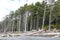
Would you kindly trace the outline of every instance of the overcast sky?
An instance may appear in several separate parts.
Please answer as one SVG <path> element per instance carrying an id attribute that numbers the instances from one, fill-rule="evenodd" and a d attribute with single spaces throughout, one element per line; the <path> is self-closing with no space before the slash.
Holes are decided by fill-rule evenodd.
<path id="1" fill-rule="evenodd" d="M 37 1 L 41 2 L 43 0 L 0 0 L 0 21 L 2 21 L 6 15 L 8 15 L 10 11 L 14 11 L 18 9 L 19 7 L 24 5 L 24 4 L 28 3 L 29 4 L 38 2 Z"/>

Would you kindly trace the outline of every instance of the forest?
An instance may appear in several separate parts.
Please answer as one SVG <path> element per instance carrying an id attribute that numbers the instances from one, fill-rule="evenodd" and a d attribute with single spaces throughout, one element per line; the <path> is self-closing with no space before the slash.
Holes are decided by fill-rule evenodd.
<path id="1" fill-rule="evenodd" d="M 36 2 L 34 5 L 33 3 L 29 5 L 28 4 L 24 4 L 26 5 L 19 7 L 21 8 L 17 8 L 19 9 L 15 11 L 11 11 L 9 15 L 7 15 L 5 19 L 1 22 L 0 23 L 0 28 L 1 30 L 0 31 L 4 32 L 2 31 L 6 30 L 11 31 L 26 31 L 37 30 L 42 29 L 43 20 L 45 5 L 46 7 L 45 18 L 44 25 L 43 29 L 48 30 L 49 28 L 48 29 L 49 23 L 49 22 L 50 9 L 52 9 L 51 13 L 52 11 L 51 18 L 51 30 L 54 29 L 60 30 L 60 0 L 58 0 L 54 2 L 54 5 L 50 5 L 54 7 L 50 8 L 50 6 L 43 1 L 44 2 Z"/>

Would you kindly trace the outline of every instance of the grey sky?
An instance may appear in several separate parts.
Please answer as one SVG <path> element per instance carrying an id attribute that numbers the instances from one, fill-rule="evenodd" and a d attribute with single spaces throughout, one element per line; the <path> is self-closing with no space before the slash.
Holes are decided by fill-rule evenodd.
<path id="1" fill-rule="evenodd" d="M 7 14 L 8 16 L 10 11 L 14 11 L 18 9 L 19 7 L 24 5 L 26 3 L 31 4 L 32 3 L 36 3 L 37 1 L 41 2 L 43 0 L 0 0 L 0 21 L 2 21 L 5 17 Z"/>

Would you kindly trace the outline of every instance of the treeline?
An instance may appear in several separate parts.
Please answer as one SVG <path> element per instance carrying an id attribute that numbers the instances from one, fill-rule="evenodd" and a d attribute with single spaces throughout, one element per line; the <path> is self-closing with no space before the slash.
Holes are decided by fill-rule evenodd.
<path id="1" fill-rule="evenodd" d="M 37 30 L 42 28 L 43 13 L 44 14 L 44 7 L 46 3 L 43 1 L 42 3 L 38 2 L 34 4 L 33 3 L 31 5 L 28 5 L 26 4 L 23 7 L 18 8 L 18 10 L 16 10 L 15 12 L 13 11 L 10 12 L 10 14 L 8 18 L 6 17 L 6 19 L 2 22 L 2 25 L 5 25 L 5 26 L 3 26 L 5 28 L 6 26 L 9 30 L 16 30 L 17 31 L 19 27 L 17 27 L 17 23 L 19 24 L 17 21 L 17 19 L 13 21 L 15 21 L 15 23 L 14 23 L 14 28 L 13 29 L 11 29 L 11 26 L 12 24 L 9 24 L 9 23 L 13 18 L 17 18 L 19 15 L 22 15 L 19 17 L 21 19 L 20 23 L 22 23 L 20 24 L 20 29 L 21 31 L 24 31 L 24 28 L 25 28 L 24 26 L 25 24 L 28 24 L 26 25 L 28 27 L 26 28 L 27 30 L 32 30 L 33 29 Z M 59 18 L 60 18 L 60 0 L 56 1 L 54 5 L 54 7 L 52 12 L 52 20 L 51 20 L 52 22 L 51 22 L 51 27 L 52 29 L 56 28 L 56 29 L 60 29 L 60 19 Z M 48 5 L 46 5 L 46 18 L 45 18 L 45 25 L 44 25 L 44 29 L 48 29 L 48 25 L 49 25 L 49 14 L 50 14 L 50 7 Z M 26 20 L 24 19 L 25 16 L 24 16 L 26 13 L 30 13 L 28 14 L 29 15 L 27 19 L 27 23 L 24 22 Z M 9 26 L 9 28 L 7 26 Z M 21 18 L 20 17 L 21 17 Z M 4 23 L 4 24 L 3 24 Z M 10 29 L 9 29 L 10 28 Z"/>

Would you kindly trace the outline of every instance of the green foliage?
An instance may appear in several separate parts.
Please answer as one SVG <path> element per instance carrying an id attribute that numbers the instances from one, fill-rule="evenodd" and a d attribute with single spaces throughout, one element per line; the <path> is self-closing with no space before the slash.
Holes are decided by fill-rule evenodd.
<path id="1" fill-rule="evenodd" d="M 15 14 L 14 14 L 15 16 L 18 16 L 18 14 L 21 14 L 22 16 L 26 11 L 30 11 L 32 13 L 32 21 L 36 20 L 37 21 L 36 19 L 37 19 L 37 16 L 38 18 L 43 17 L 43 13 L 44 13 L 44 7 L 46 3 L 44 1 L 41 4 L 40 2 L 36 2 L 35 5 L 34 4 L 28 5 L 26 3 L 23 7 L 18 8 L 18 10 L 15 11 Z M 60 15 L 60 4 L 59 4 L 59 0 L 58 1 L 56 1 L 53 11 L 52 11 L 52 20 L 55 16 L 59 16 Z M 50 7 L 48 5 L 46 5 L 46 21 L 45 21 L 45 29 L 48 29 L 48 23 L 49 23 L 49 13 L 50 13 Z M 51 25 L 52 26 L 52 28 L 55 28 L 57 26 L 53 24 Z M 30 21 L 30 18 L 31 16 L 28 17 L 28 21 Z M 13 12 L 12 12 L 12 15 L 13 15 Z M 41 21 L 38 21 L 41 22 Z M 28 23 L 29 24 L 29 22 Z M 40 20 L 40 19 L 39 19 Z"/>
<path id="2" fill-rule="evenodd" d="M 48 25 L 45 25 L 44 29 L 47 30 L 48 30 Z"/>
<path id="3" fill-rule="evenodd" d="M 29 25 L 30 24 L 30 20 L 32 15 L 32 25 L 33 25 L 35 19 L 36 20 L 36 23 L 35 24 L 37 23 L 37 19 L 39 19 L 39 21 L 40 23 L 39 23 L 39 27 L 42 24 L 43 13 L 44 13 L 44 7 L 46 3 L 44 1 L 41 3 L 40 2 L 36 2 L 35 5 L 34 4 L 28 5 L 26 4 L 25 5 L 19 8 L 18 8 L 18 10 L 15 11 L 15 12 L 12 11 L 10 13 L 11 14 L 11 18 L 13 18 L 14 15 L 16 18 L 18 15 L 21 15 L 22 16 L 22 19 L 21 19 L 22 21 L 21 22 L 23 22 L 23 16 L 26 11 L 28 11 L 31 12 L 31 15 L 28 17 L 28 24 L 30 28 L 30 25 Z M 52 18 L 54 18 L 55 16 L 60 16 L 60 0 L 56 1 L 55 4 L 53 11 L 52 11 Z M 46 19 L 45 19 L 45 27 L 44 28 L 47 30 L 48 29 L 48 23 L 49 23 L 49 13 L 50 13 L 50 7 L 48 5 L 46 5 Z M 51 28 L 56 28 L 56 25 L 53 24 L 51 25 L 52 27 Z M 16 20 L 15 20 L 15 29 L 17 25 L 16 25 L 17 22 L 16 22 Z M 59 23 L 58 25 L 60 25 Z M 37 18 L 37 17 L 39 17 Z M 23 24 L 23 23 L 21 25 Z M 22 26 L 21 27 L 22 27 Z"/>
<path id="4" fill-rule="evenodd" d="M 60 29 L 60 24 L 57 24 L 57 27 L 55 28 Z"/>

